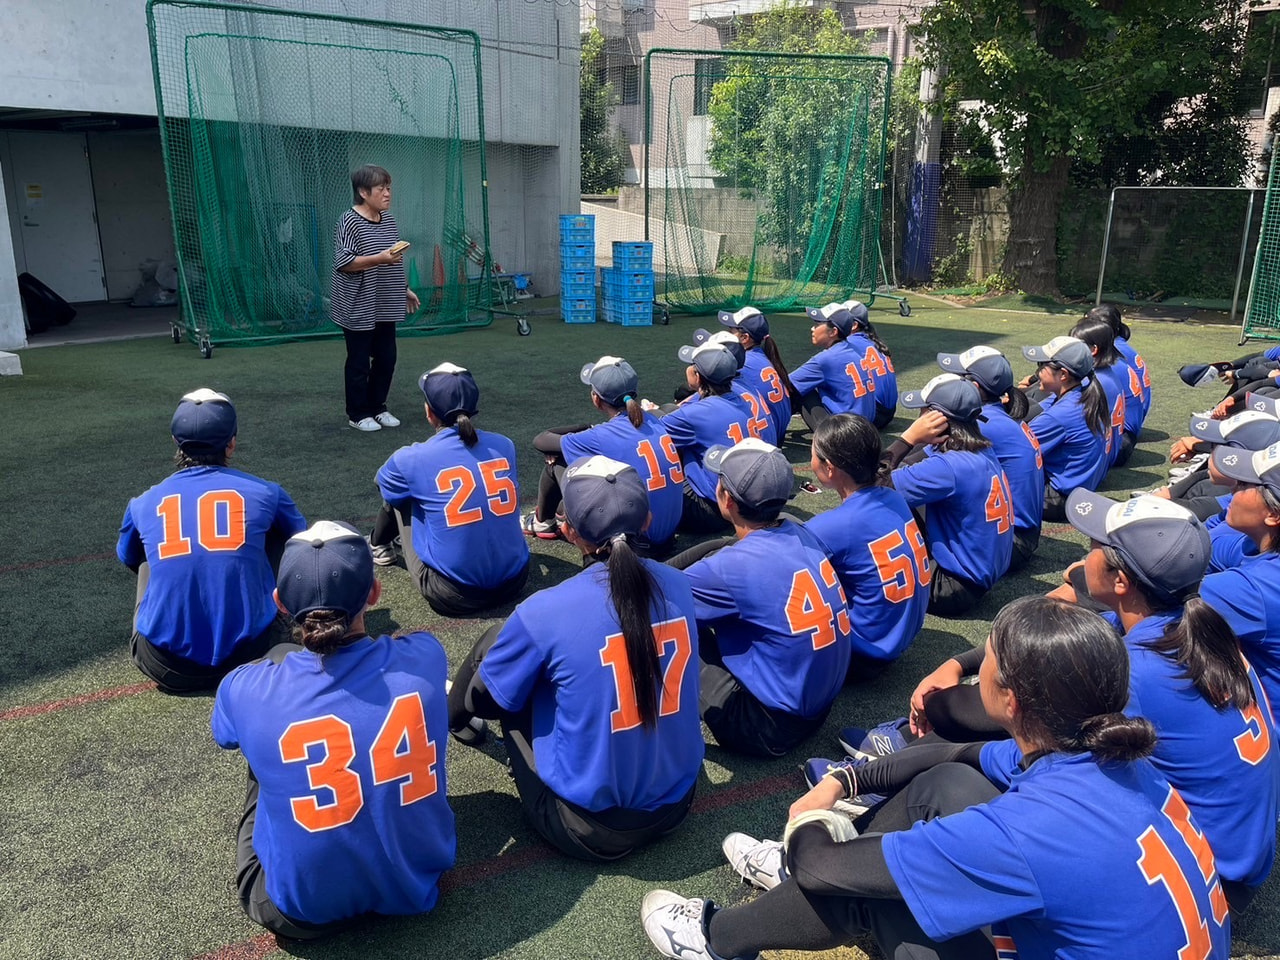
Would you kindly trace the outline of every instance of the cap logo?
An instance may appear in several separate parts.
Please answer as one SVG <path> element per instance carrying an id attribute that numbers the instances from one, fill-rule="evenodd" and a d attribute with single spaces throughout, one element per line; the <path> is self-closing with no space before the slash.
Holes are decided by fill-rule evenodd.
<path id="1" fill-rule="evenodd" d="M 949 356 L 944 358 L 942 362 L 942 366 L 950 366 L 952 362 L 952 358 Z"/>
<path id="2" fill-rule="evenodd" d="M 1239 456 L 1236 454 L 1230 454 L 1222 457 L 1222 463 L 1226 466 L 1235 466 L 1239 461 Z"/>
<path id="3" fill-rule="evenodd" d="M 1195 425 L 1195 429 L 1200 430 L 1205 430 L 1208 426 L 1208 421 L 1200 420 Z"/>
<path id="4" fill-rule="evenodd" d="M 1265 411 L 1267 405 L 1261 400 L 1255 402 L 1254 409 L 1260 411 Z"/>
<path id="5" fill-rule="evenodd" d="M 1092 502 L 1087 501 L 1076 504 L 1075 508 L 1077 513 L 1082 516 L 1086 516 L 1092 511 L 1093 507 Z"/>

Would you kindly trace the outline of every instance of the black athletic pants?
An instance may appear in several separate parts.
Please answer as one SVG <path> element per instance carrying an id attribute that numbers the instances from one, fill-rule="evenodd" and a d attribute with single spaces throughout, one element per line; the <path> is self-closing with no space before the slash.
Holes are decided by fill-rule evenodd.
<path id="1" fill-rule="evenodd" d="M 929 939 L 908 909 L 884 863 L 878 836 L 866 834 L 847 844 L 835 843 L 820 825 L 801 827 L 792 838 L 787 858 L 790 876 L 783 884 L 745 904 L 716 911 L 708 923 L 709 945 L 720 957 L 750 956 L 764 949 L 826 950 L 849 943 L 869 930 L 886 958 L 896 960 L 989 960 L 995 956 L 991 942 L 979 931 L 939 943 Z M 883 805 L 876 833 L 909 828 L 912 823 L 947 815 L 993 799 L 999 792 L 983 774 L 967 764 L 947 763 L 919 775 L 897 797 Z"/>
<path id="2" fill-rule="evenodd" d="M 479 611 L 503 604 L 519 595 L 527 580 L 528 562 L 510 579 L 490 588 L 464 584 L 426 565 L 417 555 L 412 542 L 412 517 L 407 503 L 397 507 L 384 503 L 375 521 L 370 541 L 374 546 L 384 546 L 391 543 L 394 536 L 399 536 L 406 569 L 418 584 L 421 593 L 433 610 L 443 616 L 467 617 Z"/>
<path id="3" fill-rule="evenodd" d="M 501 624 L 488 628 L 459 667 L 449 695 L 450 731 L 463 731 L 472 715 L 496 719 L 501 723 L 512 774 L 526 818 L 537 833 L 564 854 L 587 861 L 614 861 L 676 829 L 685 820 L 694 797 L 696 785 L 681 799 L 651 811 L 614 808 L 592 812 L 555 794 L 539 776 L 533 747 L 532 716 L 528 706 L 516 713 L 504 711 L 493 702 L 479 674 L 480 663 L 500 632 Z"/>
<path id="4" fill-rule="evenodd" d="M 708 499 L 700 495 L 686 479 L 683 485 L 683 502 L 681 519 L 677 529 L 683 532 L 694 535 L 715 534 L 722 534 L 731 529 L 729 522 L 723 518 L 714 499 Z"/>
<path id="5" fill-rule="evenodd" d="M 1129 461 L 1137 442 L 1137 436 L 1130 432 L 1123 432 L 1121 436 L 1119 453 L 1112 465 L 1114 467 L 1122 467 Z"/>
<path id="6" fill-rule="evenodd" d="M 1192 511 L 1203 521 L 1218 515 L 1222 509 L 1217 497 L 1230 494 L 1233 489 L 1215 484 L 1210 475 L 1207 467 L 1203 467 L 1170 484 L 1169 488 L 1170 499 Z"/>
<path id="7" fill-rule="evenodd" d="M 384 412 L 397 360 L 396 322 L 376 322 L 372 330 L 351 330 L 343 328 L 347 351 L 344 370 L 346 412 L 349 420 L 353 422 Z"/>
<path id="8" fill-rule="evenodd" d="M 155 683 L 162 693 L 180 694 L 214 690 L 225 675 L 237 666 L 259 658 L 275 645 L 289 639 L 289 627 L 283 617 L 278 614 L 259 636 L 245 640 L 238 644 L 227 659 L 215 665 L 207 665 L 195 662 L 157 646 L 136 630 L 137 613 L 149 582 L 149 565 L 143 562 L 137 573 L 137 588 L 133 631 L 130 644 L 131 658 L 141 672 Z"/>
<path id="9" fill-rule="evenodd" d="M 1038 548 L 1042 529 L 1038 526 L 1030 528 L 1014 527 L 1014 539 L 1010 565 L 1007 572 L 1011 572 L 1021 569 L 1027 565 Z"/>
<path id="10" fill-rule="evenodd" d="M 1051 485 L 1046 482 L 1042 521 L 1066 522 L 1066 495 L 1060 492 Z"/>

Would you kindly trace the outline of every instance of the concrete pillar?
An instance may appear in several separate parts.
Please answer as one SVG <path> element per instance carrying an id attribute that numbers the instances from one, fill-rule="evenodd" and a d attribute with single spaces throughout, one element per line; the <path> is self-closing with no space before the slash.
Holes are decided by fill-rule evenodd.
<path id="1" fill-rule="evenodd" d="M 0 350 L 10 350 L 25 347 L 27 343 L 23 309 L 18 288 L 16 263 L 11 232 L 8 223 L 8 200 L 5 193 L 4 180 L 0 176 L 0 210 L 7 211 L 0 219 Z"/>
<path id="2" fill-rule="evenodd" d="M 921 75 L 919 96 L 922 106 L 916 129 L 915 159 L 912 166 L 910 195 L 903 255 L 905 279 L 909 282 L 926 282 L 931 279 L 933 256 L 937 225 L 941 174 L 940 156 L 942 119 L 936 107 L 942 81 L 946 74 L 945 66 L 935 69 L 925 67 Z"/>

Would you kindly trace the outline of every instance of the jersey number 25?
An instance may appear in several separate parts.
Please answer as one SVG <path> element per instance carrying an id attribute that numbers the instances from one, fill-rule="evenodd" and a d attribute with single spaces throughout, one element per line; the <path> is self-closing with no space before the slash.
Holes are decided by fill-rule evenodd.
<path id="1" fill-rule="evenodd" d="M 477 475 L 467 466 L 460 465 L 442 470 L 436 476 L 436 489 L 441 494 L 453 492 L 445 508 L 446 525 L 451 528 L 479 522 L 484 518 L 484 508 L 479 505 L 466 507 L 477 488 Z M 505 516 L 517 511 L 518 499 L 515 484 L 510 475 L 510 465 L 505 457 L 480 462 L 476 464 L 485 496 L 485 503 L 493 516 Z"/>

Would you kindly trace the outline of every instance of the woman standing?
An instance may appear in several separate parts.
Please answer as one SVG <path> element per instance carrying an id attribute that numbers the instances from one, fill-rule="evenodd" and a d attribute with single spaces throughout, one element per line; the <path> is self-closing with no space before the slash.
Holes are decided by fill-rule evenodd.
<path id="1" fill-rule="evenodd" d="M 419 297 L 407 287 L 401 240 L 396 222 L 389 212 L 391 201 L 391 175 L 382 167 L 367 164 L 352 173 L 353 205 L 342 217 L 335 232 L 331 308 L 332 319 L 342 328 L 348 352 L 344 368 L 346 407 L 349 426 L 366 433 L 400 425 L 400 420 L 387 410 L 386 403 L 396 363 L 395 324 L 420 308 Z"/>

